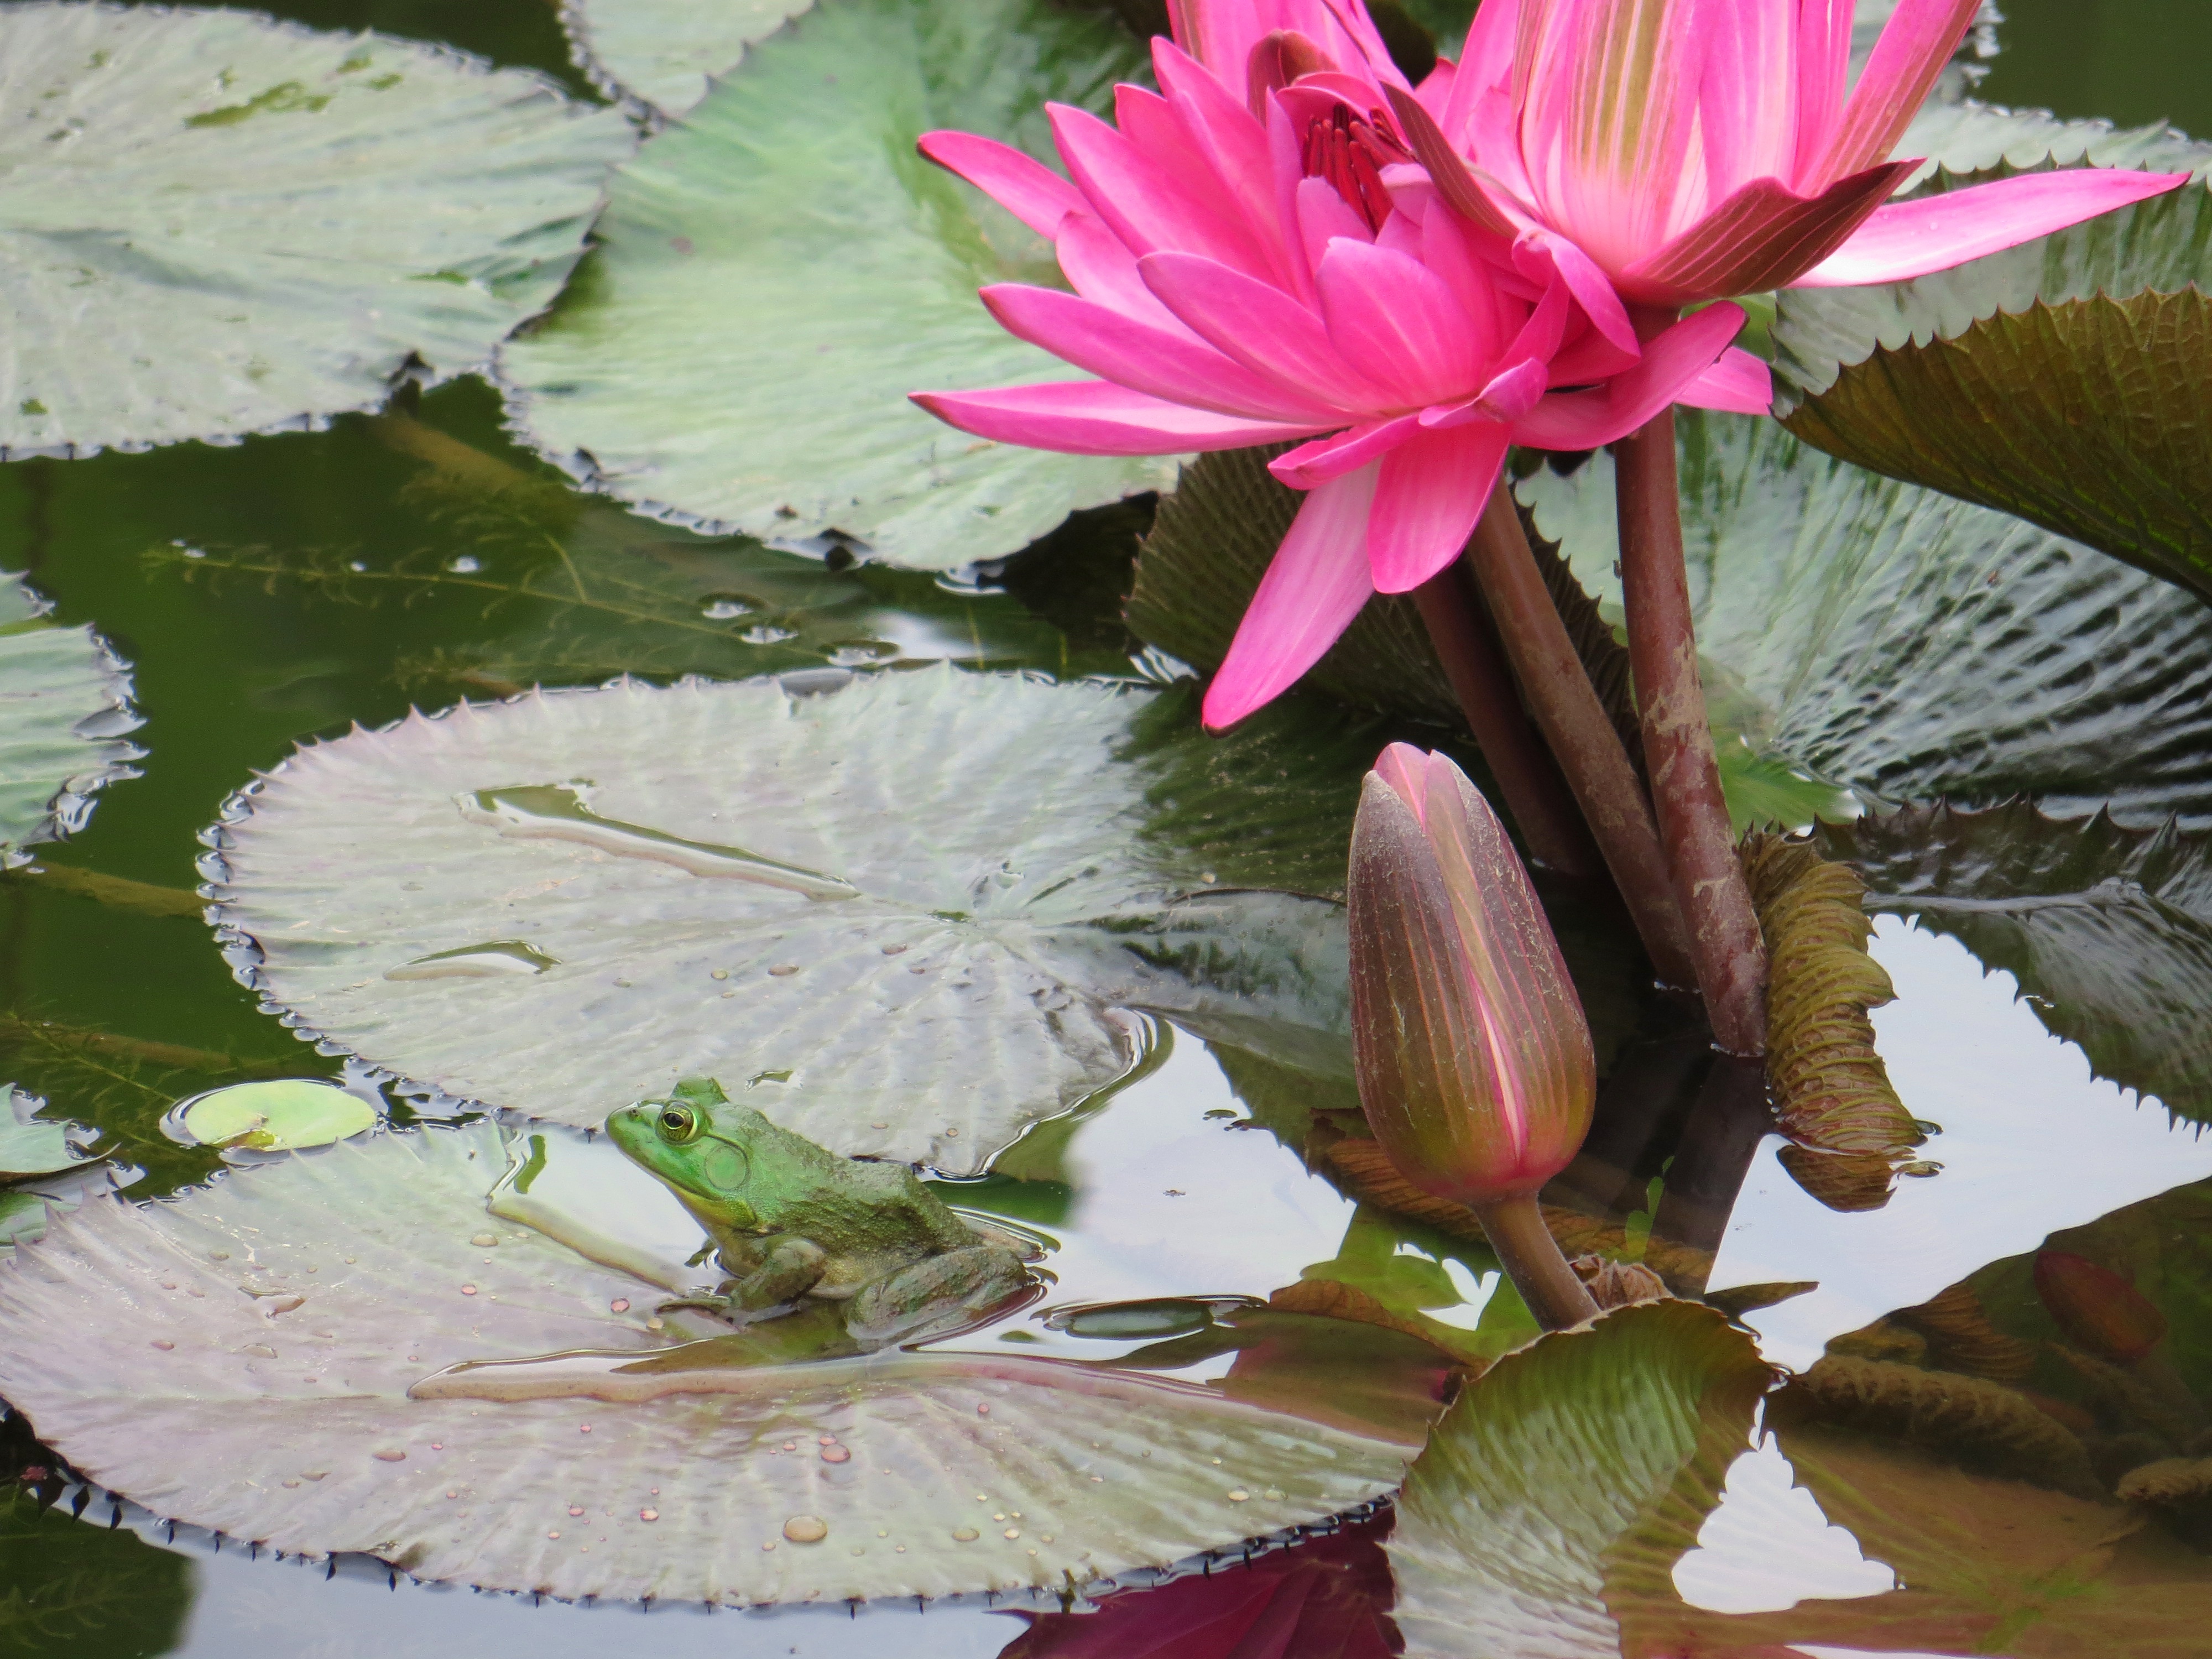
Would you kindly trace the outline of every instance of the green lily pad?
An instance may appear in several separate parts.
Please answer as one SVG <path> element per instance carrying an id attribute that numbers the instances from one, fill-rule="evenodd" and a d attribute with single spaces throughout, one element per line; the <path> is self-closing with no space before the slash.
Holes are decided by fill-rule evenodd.
<path id="1" fill-rule="evenodd" d="M 158 1654 L 173 1651 L 182 1642 L 193 1598 L 195 1566 L 185 1555 L 144 1540 L 131 1531 L 85 1523 L 63 1506 L 41 1507 L 36 1492 L 10 1479 L 0 1490 L 0 1583 L 7 1597 L 0 1625 L 4 1638 L 24 1652 L 59 1648 L 114 1653 Z"/>
<path id="2" fill-rule="evenodd" d="M 1775 327 L 1781 418 L 1799 437 L 1861 465 L 2018 514 L 2212 599 L 2212 526 L 2201 504 L 2212 488 L 2212 443 L 2205 434 L 2203 386 L 2212 373 L 2212 304 L 2201 286 L 2212 280 L 2212 190 L 2196 185 L 2021 247 L 1908 283 L 1784 294 Z M 2212 161 L 2212 146 L 2188 147 L 2196 166 Z M 1944 175 L 1936 188 L 1972 182 Z"/>
<path id="3" fill-rule="evenodd" d="M 703 6 L 694 0 L 567 0 L 561 16 L 577 61 L 602 91 L 641 102 L 664 118 L 678 118 L 698 103 L 713 81 L 736 67 L 749 46 L 767 37 L 812 3 L 812 0 L 714 0 Z"/>
<path id="4" fill-rule="evenodd" d="M 2212 147 L 2160 122 L 2126 130 L 2103 120 L 2063 119 L 2040 109 L 2015 110 L 1967 100 L 1935 98 L 1925 104 L 1892 153 L 1899 158 L 1923 158 L 1925 168 L 1905 182 L 1911 189 L 1942 173 L 1962 176 L 2006 167 L 2021 171 L 2051 164 L 2193 172 L 2212 163 Z M 1808 298 L 1808 291 L 1792 291 L 1792 300 Z"/>
<path id="5" fill-rule="evenodd" d="M 2127 829 L 2105 816 L 2057 822 L 2022 801 L 1984 812 L 1919 808 L 1823 829 L 1824 851 L 1855 866 L 1867 880 L 1869 908 L 1913 917 L 1920 926 L 1958 939 L 1990 969 L 2006 970 L 2047 1030 L 2081 1047 L 2096 1074 L 2158 1098 L 2178 1119 L 2212 1122 L 2212 1036 L 2203 1012 L 2212 1004 L 2212 865 L 2204 837 L 2168 825 L 2155 831 Z"/>
<path id="6" fill-rule="evenodd" d="M 1698 640 L 1715 725 L 1749 750 L 1865 800 L 1994 802 L 2028 793 L 2057 815 L 2083 815 L 2104 805 L 2136 819 L 2212 817 L 2212 613 L 2168 585 L 2005 514 L 1878 476 L 1811 449 L 1766 420 L 1683 411 L 1680 422 L 1684 527 Z M 1609 616 L 1620 616 L 1611 459 L 1600 453 L 1567 477 L 1540 470 L 1518 490 Z"/>
<path id="7" fill-rule="evenodd" d="M 677 1348 L 647 1326 L 650 1286 L 586 1262 L 542 1235 L 485 1216 L 486 1192 L 507 1163 L 499 1129 L 481 1125 L 355 1142 L 249 1171 L 155 1206 L 101 1205 L 63 1218 L 0 1279 L 0 1390 L 77 1469 L 162 1515 L 292 1553 L 370 1553 L 416 1576 L 548 1595 L 763 1603 L 1057 1588 L 1151 1565 L 1357 1506 L 1396 1483 L 1412 1444 L 1255 1406 L 1224 1390 L 1083 1364 L 979 1354 L 899 1352 L 801 1366 L 718 1365 L 726 1342 Z"/>
<path id="8" fill-rule="evenodd" d="M 1312 1069 L 1346 1070 L 1342 910 L 1322 894 L 1341 884 L 1351 802 L 1376 740 L 1294 708 L 1226 744 L 1200 735 L 1186 695 L 934 669 L 858 678 L 824 695 L 801 696 L 775 681 L 542 694 L 495 708 L 470 706 L 303 750 L 240 798 L 212 867 L 222 927 L 241 944 L 246 976 L 288 1020 L 421 1087 L 583 1127 L 683 1075 L 709 1074 L 783 1123 L 834 1149 L 972 1173 L 1031 1122 L 1070 1109 L 1123 1075 L 1140 1054 L 1127 1009 L 1146 1009 Z"/>
<path id="9" fill-rule="evenodd" d="M 144 753 L 123 738 L 140 723 L 131 709 L 131 680 L 127 668 L 90 628 L 65 629 L 46 619 L 51 607 L 17 577 L 0 573 L 0 866 L 25 863 L 27 846 L 66 836 L 82 829 L 92 811 L 94 793 L 110 781 L 137 775 L 130 763 Z"/>
<path id="10" fill-rule="evenodd" d="M 0 1179 L 52 1174 L 69 1170 L 86 1158 L 70 1124 L 44 1120 L 35 1115 L 46 1103 L 14 1085 L 5 1085 L 4 1110 L 0 1110 Z"/>
<path id="11" fill-rule="evenodd" d="M 1394 1615 L 1413 1653 L 1476 1658 L 1510 1653 L 1618 1658 L 1621 1634 L 1606 1595 L 1609 1554 L 1655 1517 L 1680 1484 L 1694 1516 L 1711 1506 L 1731 1455 L 1743 1445 L 1754 1407 L 1772 1377 L 1749 1340 L 1711 1309 L 1671 1300 L 1620 1310 L 1581 1329 L 1547 1336 L 1503 1359 L 1462 1393 L 1407 1474 L 1396 1528 L 1386 1545 L 1400 1589 Z"/>
<path id="12" fill-rule="evenodd" d="M 311 32 L 245 12 L 33 3 L 0 10 L 0 46 L 13 114 L 0 155 L 9 185 L 0 214 L 0 274 L 14 347 L 0 377 L 0 454 L 69 453 L 269 430 L 381 403 L 403 368 L 441 380 L 483 364 L 501 337 L 545 305 L 568 276 L 611 166 L 635 143 L 619 112 L 580 108 L 542 78 L 394 39 Z"/>
<path id="13" fill-rule="evenodd" d="M 975 296 L 978 285 L 1011 278 L 1057 280 L 1045 244 L 974 191 L 915 153 L 917 137 L 939 126 L 986 132 L 1049 157 L 1046 100 L 1106 108 L 1113 82 L 1139 72 L 1142 49 L 1111 17 L 1036 0 L 824 0 L 747 54 L 744 64 L 617 176 L 595 252 L 561 307 L 501 356 L 516 426 L 532 444 L 581 478 L 656 517 L 796 544 L 836 532 L 891 565 L 945 569 L 1015 552 L 1079 508 L 1165 485 L 1172 460 L 1069 457 L 976 442 L 907 402 L 910 390 L 1067 379 L 1066 366 L 1000 330 Z"/>
<path id="14" fill-rule="evenodd" d="M 382 1121 L 381 1115 L 363 1097 L 334 1084 L 314 1079 L 287 1079 L 235 1085 L 210 1091 L 178 1104 L 167 1121 L 182 1136 L 201 1145 L 259 1152 L 287 1152 L 324 1146 L 369 1130 Z"/>

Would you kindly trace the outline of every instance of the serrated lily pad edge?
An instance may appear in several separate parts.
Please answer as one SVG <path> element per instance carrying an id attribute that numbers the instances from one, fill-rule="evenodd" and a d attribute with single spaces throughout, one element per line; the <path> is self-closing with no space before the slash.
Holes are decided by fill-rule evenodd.
<path id="1" fill-rule="evenodd" d="M 33 847 L 65 840 L 83 829 L 95 804 L 94 797 L 109 784 L 143 775 L 136 763 L 149 753 L 126 736 L 146 724 L 136 704 L 132 667 L 99 632 L 87 626 L 82 631 L 92 646 L 106 700 L 101 707 L 78 720 L 72 729 L 88 744 L 90 765 L 63 780 L 49 800 L 46 816 L 16 843 L 0 841 L 0 869 L 16 869 L 33 860 Z M 33 608 L 33 620 L 49 616 L 56 605 L 31 586 L 27 575 L 0 572 L 0 583 L 14 581 Z"/>

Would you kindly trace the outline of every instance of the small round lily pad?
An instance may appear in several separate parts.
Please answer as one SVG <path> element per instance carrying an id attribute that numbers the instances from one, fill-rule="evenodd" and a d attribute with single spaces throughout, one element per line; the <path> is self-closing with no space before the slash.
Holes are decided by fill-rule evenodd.
<path id="1" fill-rule="evenodd" d="M 293 1079 L 252 1082 L 221 1088 L 188 1099 L 172 1109 L 164 1125 L 195 1144 L 258 1152 L 285 1152 L 324 1146 L 366 1132 L 382 1121 L 380 1113 L 363 1097 L 336 1085 L 312 1079 Z"/>

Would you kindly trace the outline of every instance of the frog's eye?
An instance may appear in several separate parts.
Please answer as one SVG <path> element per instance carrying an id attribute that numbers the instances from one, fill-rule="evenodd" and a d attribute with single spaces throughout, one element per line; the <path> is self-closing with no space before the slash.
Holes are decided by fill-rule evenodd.
<path id="1" fill-rule="evenodd" d="M 686 1144 L 697 1137 L 701 1127 L 697 1115 L 690 1106 L 671 1103 L 664 1106 L 659 1115 L 658 1124 L 664 1139 L 672 1144 Z"/>

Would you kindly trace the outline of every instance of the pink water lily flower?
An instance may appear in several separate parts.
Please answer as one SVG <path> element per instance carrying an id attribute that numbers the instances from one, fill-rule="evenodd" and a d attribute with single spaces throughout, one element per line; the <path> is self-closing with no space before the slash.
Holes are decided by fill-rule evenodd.
<path id="1" fill-rule="evenodd" d="M 916 392 L 915 401 L 957 428 L 994 440 L 1080 454 L 1164 454 L 1309 440 L 1271 464 L 1278 478 L 1308 494 L 1207 693 L 1203 719 L 1215 729 L 1235 722 L 1295 682 L 1336 639 L 1371 593 L 1414 589 L 1458 556 L 1491 493 L 1510 443 L 1585 450 L 1626 435 L 1678 398 L 1739 410 L 1766 408 L 1765 368 L 1729 349 L 1742 314 L 1721 305 L 1642 338 L 1620 299 L 1585 259 L 1539 227 L 1512 234 L 1477 225 L 1441 204 L 1390 103 L 1413 96 L 1357 0 L 1180 0 L 1177 41 L 1153 41 L 1159 93 L 1117 87 L 1115 125 L 1068 106 L 1050 107 L 1054 137 L 1073 182 L 1006 145 L 957 131 L 927 134 L 921 151 L 981 188 L 1053 244 L 1073 292 L 1011 283 L 984 289 L 981 298 L 1007 330 L 1100 378 L 981 391 Z"/>
<path id="2" fill-rule="evenodd" d="M 1946 269 L 2179 186 L 2189 175 L 2089 168 L 2025 174 L 1931 198 L 1884 205 L 1918 163 L 1889 157 L 1975 15 L 1979 0 L 1900 0 L 1856 86 L 1847 85 L 1854 0 L 1483 0 L 1460 63 L 1425 86 L 1408 138 L 1455 204 L 1505 233 L 1540 227 L 1573 242 L 1632 303 L 1673 310 L 1706 299 L 1776 289 L 1890 283 Z"/>

